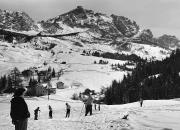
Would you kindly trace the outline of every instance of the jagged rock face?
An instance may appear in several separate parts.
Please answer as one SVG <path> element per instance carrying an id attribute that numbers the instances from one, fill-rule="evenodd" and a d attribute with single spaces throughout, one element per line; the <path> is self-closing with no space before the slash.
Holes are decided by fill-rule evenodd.
<path id="1" fill-rule="evenodd" d="M 131 21 L 131 20 L 123 16 L 111 15 L 112 19 L 113 17 L 113 22 L 118 30 L 125 36 L 127 37 L 131 37 L 135 35 L 139 31 L 139 27 L 136 23 L 135 21 Z"/>
<path id="2" fill-rule="evenodd" d="M 153 34 L 150 29 L 146 29 L 144 30 L 136 37 L 131 39 L 131 42 L 145 44 L 147 44 L 159 46 L 163 48 L 170 49 L 177 49 L 175 48 L 180 47 L 180 40 L 174 36 L 166 35 L 161 36 L 158 38 L 153 37 Z"/>
<path id="3" fill-rule="evenodd" d="M 61 30 L 64 29 L 60 27 L 59 24 L 55 23 L 52 23 L 41 21 L 41 23 L 40 23 L 42 27 L 44 30 L 44 32 L 52 34 L 57 32 L 59 28 Z"/>
<path id="4" fill-rule="evenodd" d="M 144 30 L 140 33 L 139 38 L 144 39 L 152 39 L 153 37 L 153 35 L 150 29 L 146 29 Z"/>
<path id="5" fill-rule="evenodd" d="M 58 31 L 59 30 L 63 30 L 62 24 L 64 24 L 72 28 L 76 27 L 77 28 L 87 29 L 94 30 L 100 34 L 102 38 L 112 38 L 120 36 L 120 37 L 127 36 L 125 37 L 130 37 L 134 35 L 138 32 L 139 28 L 137 24 L 134 22 L 130 22 L 132 21 L 127 18 L 113 15 L 111 17 L 101 13 L 95 13 L 94 11 L 85 9 L 80 6 L 77 7 L 77 8 L 69 12 L 56 17 L 48 20 L 46 21 L 41 21 L 40 23 L 43 28 L 48 32 L 50 33 L 54 33 Z"/>
<path id="6" fill-rule="evenodd" d="M 169 48 L 180 47 L 180 40 L 175 37 L 175 36 L 168 35 L 164 35 L 162 36 L 161 36 L 158 38 L 157 39 L 160 45 L 162 45 L 167 48 Z"/>
<path id="7" fill-rule="evenodd" d="M 5 29 L 10 29 L 18 31 L 29 31 L 33 29 L 37 29 L 37 27 L 35 25 L 33 20 L 24 12 L 13 12 L 5 10 L 0 10 L 0 28 Z"/>
<path id="8" fill-rule="evenodd" d="M 93 12 L 95 11 L 85 9 L 79 5 L 77 8 L 66 13 L 58 16 L 54 18 L 48 19 L 49 20 L 39 22 L 40 26 L 38 26 L 34 22 L 26 13 L 22 12 L 13 12 L 5 10 L 0 10 L 0 29 L 8 29 L 16 31 L 30 31 L 32 30 L 41 31 L 41 34 L 45 33 L 46 34 L 63 34 L 77 32 L 81 32 L 77 38 L 83 42 L 92 43 L 110 43 L 110 45 L 114 45 L 123 46 L 128 45 L 125 43 L 131 43 L 131 42 L 135 43 L 155 45 L 169 49 L 170 48 L 179 47 L 179 40 L 174 36 L 165 35 L 158 38 L 154 38 L 152 33 L 150 29 L 145 29 L 140 33 L 139 27 L 136 22 L 129 19 L 123 16 L 119 16 L 115 15 L 107 16 L 106 14 L 98 13 Z M 37 28 L 41 26 L 43 28 Z M 121 39 L 120 41 L 117 39 Z"/>

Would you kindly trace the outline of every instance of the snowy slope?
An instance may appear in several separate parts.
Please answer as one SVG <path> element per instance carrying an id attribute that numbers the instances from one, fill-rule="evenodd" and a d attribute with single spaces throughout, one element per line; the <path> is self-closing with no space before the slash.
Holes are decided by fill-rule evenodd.
<path id="1" fill-rule="evenodd" d="M 84 50 L 91 52 L 91 53 L 95 51 L 116 53 L 117 52 L 127 54 L 135 54 L 144 58 L 152 59 L 157 60 L 161 60 L 165 58 L 165 57 L 169 55 L 169 51 L 161 48 L 148 45 L 132 43 L 131 51 L 117 51 L 114 46 L 109 46 L 108 44 L 103 42 L 101 43 L 92 43 L 90 44 L 82 42 L 79 38 L 79 36 L 74 37 L 70 36 L 71 37 L 65 37 L 61 39 L 49 38 L 36 38 L 30 42 L 26 43 L 21 43 L 13 45 L 14 44 L 0 41 L 0 69 L 1 75 L 7 74 L 10 70 L 16 67 L 22 71 L 31 67 L 35 67 L 41 70 L 46 69 L 50 66 L 55 68 L 56 72 L 63 68 L 64 74 L 61 79 L 70 87 L 73 82 L 80 82 L 84 88 L 92 88 L 99 91 L 101 87 L 105 87 L 110 85 L 112 80 L 116 79 L 117 80 L 121 80 L 126 72 L 120 71 L 113 71 L 111 68 L 111 64 L 119 63 L 123 64 L 128 61 L 121 61 L 101 58 L 99 57 L 87 56 L 81 55 Z M 104 60 L 110 62 L 106 65 L 94 64 L 94 61 L 99 62 L 99 60 Z M 56 45 L 50 50 L 45 50 L 52 44 Z M 44 66 L 43 63 L 48 62 L 48 65 Z M 66 62 L 66 64 L 61 64 L 62 62 Z M 54 54 L 51 53 L 54 52 Z"/>
<path id="2" fill-rule="evenodd" d="M 67 98 L 61 98 L 67 96 L 65 95 L 69 95 L 70 91 L 75 91 L 72 89 L 67 89 L 65 90 L 59 90 L 56 95 L 50 95 L 50 101 L 47 100 L 47 96 L 43 97 L 35 98 L 26 98 L 31 115 L 28 126 L 28 130 L 62 130 L 60 129 L 67 130 L 126 130 L 180 130 L 180 123 L 179 125 L 180 116 L 179 118 L 180 112 L 179 113 L 180 106 L 180 101 L 170 100 L 150 100 L 144 101 L 143 107 L 141 109 L 138 102 L 130 103 L 130 104 L 106 106 L 108 105 L 101 105 L 101 111 L 96 110 L 95 111 L 93 107 L 93 115 L 84 117 L 84 106 L 82 102 L 78 101 L 73 101 Z M 10 97 L 0 96 L 0 105 L 2 106 L 0 109 L 0 130 L 8 130 L 13 129 L 14 126 L 11 123 L 11 119 L 9 115 L 10 107 L 9 100 L 10 102 Z M 68 102 L 71 106 L 71 115 L 69 119 L 65 118 L 65 103 Z M 34 114 L 33 110 L 39 106 L 41 110 L 39 120 L 34 121 Z M 48 119 L 48 105 L 51 105 L 53 110 L 53 119 Z M 121 119 L 125 114 L 129 114 L 128 120 Z"/>
<path id="3" fill-rule="evenodd" d="M 101 49 L 103 51 L 113 51 L 113 49 L 109 47 L 103 45 L 85 46 L 84 48 L 74 45 L 74 42 L 54 39 L 55 38 L 44 38 L 36 42 L 36 47 L 33 43 L 24 43 L 13 46 L 12 44 L 8 43 L 1 42 L 0 47 L 1 52 L 0 65 L 0 69 L 1 75 L 6 74 L 12 69 L 16 67 L 22 71 L 31 67 L 35 67 L 41 70 L 46 69 L 50 66 L 56 70 L 57 73 L 61 69 L 63 69 L 64 75 L 58 81 L 63 81 L 68 88 L 72 87 L 75 81 L 76 82 L 80 83 L 83 89 L 88 88 L 94 89 L 99 91 L 101 87 L 105 87 L 109 86 L 114 79 L 121 80 L 123 76 L 127 72 L 117 71 L 113 71 L 111 68 L 111 64 L 120 63 L 118 64 L 123 64 L 127 61 L 121 61 L 101 58 L 89 56 L 80 55 L 84 49 L 91 50 L 97 50 Z M 51 50 L 55 52 L 53 56 L 51 51 L 37 50 L 37 46 L 46 46 L 47 43 L 52 43 L 57 45 Z M 99 62 L 99 60 L 105 60 L 110 63 L 106 65 L 94 64 L 94 61 Z M 42 65 L 45 61 L 48 65 Z M 66 62 L 66 64 L 61 64 L 62 62 Z"/>
<path id="4" fill-rule="evenodd" d="M 2 43 L 1 41 L 0 46 L 0 51 L 1 55 L 0 62 L 0 67 L 1 75 L 8 73 L 9 71 L 15 67 L 16 67 L 21 71 L 30 67 L 42 65 L 43 61 L 47 58 L 50 57 L 50 53 L 46 52 L 47 51 L 34 50 L 33 48 L 27 47 L 25 47 L 30 45 L 25 44 L 18 46 L 13 47 L 10 43 Z"/>
<path id="5" fill-rule="evenodd" d="M 146 58 L 150 60 L 150 59 L 153 60 L 162 60 L 169 56 L 170 56 L 171 51 L 167 50 L 157 46 L 143 44 L 131 43 L 128 45 L 130 46 L 129 51 L 123 51 L 122 49 L 121 53 L 130 54 L 128 55 L 133 54 L 134 54 L 141 57 L 141 58 L 146 59 Z"/>

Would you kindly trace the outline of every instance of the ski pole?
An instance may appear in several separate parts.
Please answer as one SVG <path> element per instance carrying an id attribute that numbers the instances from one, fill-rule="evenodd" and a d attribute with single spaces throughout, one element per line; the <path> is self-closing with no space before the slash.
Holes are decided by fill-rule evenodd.
<path id="1" fill-rule="evenodd" d="M 81 114 L 85 105 L 84 103 L 83 105 L 80 113 L 80 117 L 81 115 Z"/>
<path id="2" fill-rule="evenodd" d="M 39 119 L 40 117 L 40 110 L 39 112 Z"/>

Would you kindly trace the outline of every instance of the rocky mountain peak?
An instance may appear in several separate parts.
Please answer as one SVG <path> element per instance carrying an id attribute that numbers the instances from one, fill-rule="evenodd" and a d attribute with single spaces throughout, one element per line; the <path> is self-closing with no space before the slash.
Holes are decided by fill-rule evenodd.
<path id="1" fill-rule="evenodd" d="M 113 18 L 113 22 L 118 30 L 125 36 L 127 37 L 131 37 L 138 33 L 139 29 L 139 27 L 136 23 L 135 21 L 131 21 L 131 20 L 123 16 L 119 16 L 112 14 L 111 17 Z"/>
<path id="2" fill-rule="evenodd" d="M 165 47 L 169 48 L 173 48 L 180 47 L 180 40 L 175 36 L 165 34 L 161 36 L 156 39 L 158 40 L 159 44 L 163 45 Z"/>
<path id="3" fill-rule="evenodd" d="M 58 31 L 62 32 L 65 28 L 63 26 L 65 25 L 71 28 L 78 28 L 83 29 L 96 30 L 102 38 L 112 38 L 120 36 L 121 37 L 131 37 L 135 35 L 139 30 L 139 26 L 135 23 L 137 22 L 132 21 L 126 17 L 114 15 L 108 16 L 105 14 L 97 12 L 97 13 L 91 10 L 85 9 L 81 6 L 78 6 L 78 7 L 68 12 L 58 16 L 54 18 L 52 18 L 46 21 L 41 21 L 40 23 L 43 28 L 49 33 L 57 33 Z"/>
<path id="4" fill-rule="evenodd" d="M 38 28 L 36 27 L 34 22 L 32 18 L 30 18 L 28 14 L 24 12 L 16 11 L 17 12 L 5 10 L 0 10 L 0 28 L 5 29 L 15 30 L 18 31 L 28 31 L 33 30 Z"/>

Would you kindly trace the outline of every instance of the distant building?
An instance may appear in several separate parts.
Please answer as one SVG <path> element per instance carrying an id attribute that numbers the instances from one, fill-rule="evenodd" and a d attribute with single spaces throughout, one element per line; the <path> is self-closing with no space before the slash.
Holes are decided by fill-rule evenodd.
<path id="1" fill-rule="evenodd" d="M 56 94 L 56 88 L 50 88 L 49 91 L 50 94 Z"/>
<path id="2" fill-rule="evenodd" d="M 44 84 L 40 84 L 35 88 L 36 94 L 36 96 L 41 96 L 51 94 L 55 94 L 56 92 L 56 88 L 52 88 L 52 86 L 48 85 L 51 83 L 42 83 Z"/>
<path id="3" fill-rule="evenodd" d="M 41 96 L 49 94 L 48 93 L 48 91 L 47 86 L 45 86 L 41 84 L 39 86 L 38 84 L 36 88 L 35 89 L 35 95 L 37 96 Z"/>
<path id="4" fill-rule="evenodd" d="M 38 74 L 38 78 L 39 76 L 38 81 L 39 83 L 46 82 L 50 80 L 51 78 L 51 73 L 47 71 L 40 71 Z"/>
<path id="5" fill-rule="evenodd" d="M 57 82 L 56 84 L 58 89 L 64 89 L 65 87 L 63 82 Z"/>
<path id="6" fill-rule="evenodd" d="M 82 83 L 77 82 L 73 82 L 71 85 L 71 88 L 78 88 L 83 86 Z"/>

